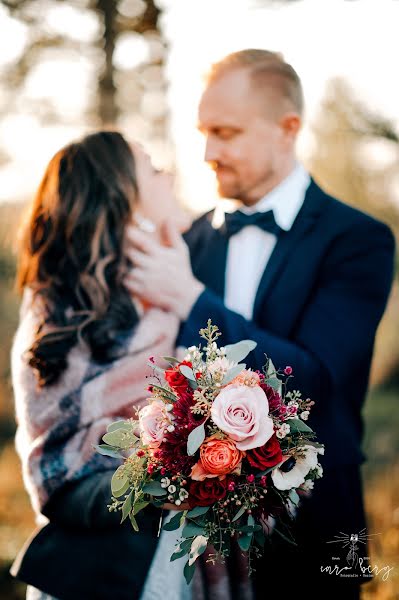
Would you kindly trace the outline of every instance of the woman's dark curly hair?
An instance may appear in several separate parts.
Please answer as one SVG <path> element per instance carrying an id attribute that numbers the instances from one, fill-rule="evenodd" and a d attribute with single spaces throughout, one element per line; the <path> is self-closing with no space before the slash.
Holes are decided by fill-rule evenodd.
<path id="1" fill-rule="evenodd" d="M 86 342 L 95 361 L 101 363 L 110 362 L 121 353 L 119 339 L 137 323 L 138 316 L 130 296 L 122 282 L 128 265 L 123 253 L 125 229 L 132 216 L 138 193 L 133 152 L 120 133 L 112 131 L 99 131 L 61 149 L 50 161 L 31 207 L 30 215 L 22 232 L 16 285 L 21 294 L 27 285 L 44 307 L 43 318 L 36 332 L 34 342 L 27 353 L 29 364 L 34 369 L 40 387 L 55 383 L 66 368 L 68 351 L 81 339 Z"/>

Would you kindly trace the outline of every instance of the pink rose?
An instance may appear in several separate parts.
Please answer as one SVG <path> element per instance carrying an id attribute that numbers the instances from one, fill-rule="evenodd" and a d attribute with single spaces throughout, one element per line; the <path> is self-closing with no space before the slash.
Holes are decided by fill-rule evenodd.
<path id="1" fill-rule="evenodd" d="M 264 391 L 258 386 L 253 387 L 229 384 L 220 393 L 214 401 L 211 410 L 211 416 L 214 423 L 235 442 L 238 450 L 247 450 L 262 446 L 274 435 L 273 422 L 269 414 L 269 406 L 267 397 Z"/>
<path id="2" fill-rule="evenodd" d="M 158 447 L 161 443 L 165 434 L 165 430 L 171 423 L 169 415 L 166 410 L 164 402 L 160 400 L 153 400 L 152 402 L 142 408 L 139 413 L 139 422 L 142 440 L 143 444 L 153 447 Z"/>

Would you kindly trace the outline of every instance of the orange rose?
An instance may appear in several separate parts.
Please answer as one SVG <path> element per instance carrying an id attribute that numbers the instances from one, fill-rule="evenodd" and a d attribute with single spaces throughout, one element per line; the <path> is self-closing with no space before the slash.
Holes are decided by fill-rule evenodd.
<path id="1" fill-rule="evenodd" d="M 226 474 L 234 473 L 239 474 L 241 471 L 241 463 L 244 453 L 238 450 L 234 442 L 230 439 L 220 439 L 215 435 L 205 440 L 200 448 L 200 459 L 197 464 L 193 466 L 191 473 L 191 478 L 196 481 L 202 481 L 207 478 L 218 477 L 223 480 Z"/>

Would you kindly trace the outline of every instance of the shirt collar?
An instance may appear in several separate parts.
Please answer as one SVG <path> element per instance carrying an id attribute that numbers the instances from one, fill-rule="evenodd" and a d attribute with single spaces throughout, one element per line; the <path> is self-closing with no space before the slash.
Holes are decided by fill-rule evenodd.
<path id="1" fill-rule="evenodd" d="M 276 223 L 284 230 L 289 232 L 303 204 L 307 188 L 309 187 L 311 180 L 310 176 L 300 163 L 296 163 L 295 167 L 287 177 L 271 191 L 258 201 L 255 205 L 248 207 L 240 205 L 238 209 L 247 214 L 251 214 L 257 212 L 265 212 L 269 210 L 273 210 Z M 214 227 L 220 227 L 224 222 L 224 214 L 231 211 L 232 206 L 237 210 L 237 203 L 216 207 L 213 221 Z"/>

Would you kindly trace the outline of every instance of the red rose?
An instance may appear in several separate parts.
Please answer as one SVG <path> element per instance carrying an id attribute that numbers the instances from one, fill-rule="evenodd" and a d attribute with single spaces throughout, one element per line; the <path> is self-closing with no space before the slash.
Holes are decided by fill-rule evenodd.
<path id="1" fill-rule="evenodd" d="M 171 369 L 165 370 L 165 378 L 168 383 L 173 390 L 178 391 L 185 391 L 188 386 L 188 381 L 186 377 L 180 372 L 180 366 L 185 365 L 192 368 L 192 363 L 188 361 L 183 361 Z"/>
<path id="2" fill-rule="evenodd" d="M 227 478 L 223 480 L 219 480 L 218 478 L 208 478 L 203 481 L 191 481 L 189 488 L 189 493 L 190 495 L 188 499 L 190 506 L 208 506 L 225 497 L 227 490 L 227 485 L 228 481 Z"/>
<path id="3" fill-rule="evenodd" d="M 272 467 L 282 461 L 283 457 L 280 445 L 275 434 L 273 435 L 266 444 L 260 447 L 249 450 L 246 454 L 246 457 L 251 466 L 263 470 L 267 468 Z"/>

